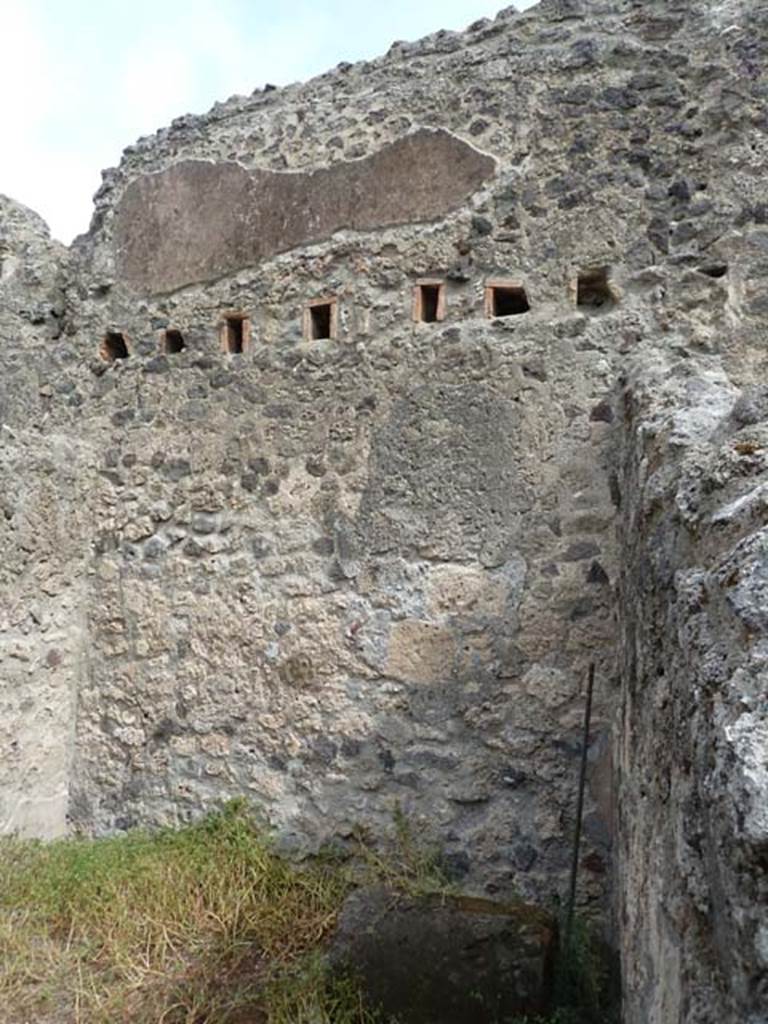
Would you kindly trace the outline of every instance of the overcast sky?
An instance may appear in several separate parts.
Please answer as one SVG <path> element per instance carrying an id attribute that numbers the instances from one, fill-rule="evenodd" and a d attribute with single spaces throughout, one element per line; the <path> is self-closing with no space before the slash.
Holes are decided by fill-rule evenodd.
<path id="1" fill-rule="evenodd" d="M 247 94 L 268 81 L 279 85 L 308 78 L 346 60 L 366 59 L 384 53 L 395 39 L 416 39 L 440 28 L 460 29 L 481 16 L 493 16 L 505 0 L 367 0 L 291 0 L 282 4 L 260 0 L 0 0 L 0 121 L 5 139 L 0 153 L 0 190 L 43 214 L 55 236 L 66 242 L 88 228 L 92 195 L 99 186 L 101 169 L 116 164 L 124 147 L 186 112 L 200 113 L 236 92 Z M 534 0 L 519 0 L 517 7 L 530 7 Z"/>

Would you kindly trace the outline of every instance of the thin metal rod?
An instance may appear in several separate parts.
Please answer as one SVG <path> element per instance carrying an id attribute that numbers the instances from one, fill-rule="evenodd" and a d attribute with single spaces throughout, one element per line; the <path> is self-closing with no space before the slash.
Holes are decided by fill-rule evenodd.
<path id="1" fill-rule="evenodd" d="M 595 671 L 595 666 L 592 662 L 589 667 L 588 684 L 587 689 L 578 795 L 571 868 L 569 897 L 567 907 L 565 938 L 566 949 L 570 947 L 571 942 L 579 862 L 579 851 L 581 835 L 589 739 Z"/>

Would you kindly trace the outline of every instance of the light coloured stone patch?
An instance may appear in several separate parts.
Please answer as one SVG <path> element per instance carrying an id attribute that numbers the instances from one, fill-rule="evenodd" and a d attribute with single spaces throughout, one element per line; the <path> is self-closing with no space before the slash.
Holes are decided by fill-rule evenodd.
<path id="1" fill-rule="evenodd" d="M 523 676 L 523 685 L 525 692 L 551 709 L 556 709 L 575 697 L 579 691 L 579 680 L 575 672 L 567 673 L 557 668 L 536 664 Z"/>
<path id="2" fill-rule="evenodd" d="M 734 780 L 733 784 L 744 810 L 743 827 L 751 842 L 757 845 L 768 843 L 768 762 L 768 723 L 762 713 L 742 714 L 734 724 L 725 727 L 725 735 L 733 746 L 734 755 L 739 765 L 738 781 Z"/>
<path id="3" fill-rule="evenodd" d="M 419 620 L 407 620 L 394 623 L 390 636 L 386 674 L 398 679 L 427 684 L 449 679 L 452 673 L 456 651 L 456 639 L 451 631 L 433 623 Z"/>
<path id="4" fill-rule="evenodd" d="M 499 616 L 504 613 L 509 589 L 503 580 L 490 578 L 488 573 L 477 567 L 441 566 L 430 571 L 426 588 L 426 612 L 432 617 L 478 617 Z"/>

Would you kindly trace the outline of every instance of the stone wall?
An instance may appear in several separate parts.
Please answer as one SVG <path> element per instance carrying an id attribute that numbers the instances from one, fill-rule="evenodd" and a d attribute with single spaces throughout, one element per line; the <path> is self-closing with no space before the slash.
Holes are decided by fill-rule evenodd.
<path id="1" fill-rule="evenodd" d="M 743 436 L 730 410 L 739 391 L 765 376 L 764 86 L 761 71 L 768 19 L 762 4 L 551 0 L 522 15 L 510 9 L 467 30 L 394 46 L 384 59 L 340 68 L 309 83 L 235 98 L 139 141 L 104 178 L 91 230 L 64 254 L 32 215 L 6 203 L 0 336 L 4 558 L 1 651 L 4 742 L 16 742 L 3 793 L 3 826 L 51 834 L 68 826 L 95 833 L 188 820 L 229 796 L 247 795 L 276 828 L 282 848 L 301 854 L 328 842 L 345 847 L 360 830 L 380 839 L 401 811 L 470 889 L 550 901 L 565 894 L 587 666 L 598 665 L 579 906 L 607 922 L 617 902 L 629 1020 L 713 1022 L 756 1003 L 762 931 L 751 905 L 760 884 L 760 764 L 757 696 L 758 648 L 722 610 L 740 588 L 717 575 L 759 508 L 760 488 L 722 530 L 709 522 L 719 478 L 727 506 L 760 470 L 761 437 Z M 489 317 L 488 285 L 499 280 L 524 288 L 530 308 L 516 316 Z M 444 319 L 414 321 L 414 288 L 423 280 L 443 282 Z M 692 609 L 697 573 L 720 595 L 708 639 Z M 308 304 L 325 297 L 336 304 L 332 338 L 307 338 Z M 248 318 L 241 354 L 223 350 L 221 328 L 227 313 Z M 738 787 L 741 813 L 702 810 L 709 791 L 722 802 Z M 390 158 L 418 151 L 411 193 Z M 127 358 L 104 358 L 107 332 L 120 334 Z M 757 580 L 759 559 L 751 547 L 732 557 Z M 725 480 L 713 438 L 734 454 Z M 166 352 L 166 330 L 181 332 L 184 351 Z M 254 181 L 286 204 L 264 208 Z M 753 617 L 761 595 L 757 583 L 742 604 Z M 720 719 L 698 696 L 720 692 Z M 688 492 L 712 474 L 698 506 Z M 733 865 L 724 851 L 730 835 L 740 844 Z M 333 182 L 329 196 L 313 196 L 315 182 Z"/>
<path id="2" fill-rule="evenodd" d="M 392 355 L 317 346 L 309 362 L 288 367 L 192 353 L 113 366 L 95 382 L 100 393 L 81 409 L 85 431 L 105 439 L 99 471 L 88 482 L 87 507 L 96 529 L 89 592 L 89 670 L 80 687 L 73 812 L 79 825 L 104 829 L 183 818 L 235 793 L 252 796 L 302 847 L 365 826 L 380 834 L 389 827 L 398 802 L 417 827 L 439 837 L 459 868 L 481 882 L 555 888 L 565 863 L 584 665 L 611 638 L 607 580 L 597 569 L 599 537 L 613 516 L 607 485 L 592 464 L 603 448 L 600 428 L 586 454 L 567 439 L 565 417 L 544 426 L 557 404 L 588 388 L 593 357 L 587 356 L 576 379 L 567 340 L 546 381 L 525 375 L 520 347 L 490 342 L 482 326 L 475 340 L 420 330 Z M 581 506 L 563 509 L 563 476 L 588 494 Z M 533 483 L 548 495 L 544 513 L 534 507 Z M 584 440 L 591 398 L 584 397 Z"/>
<path id="3" fill-rule="evenodd" d="M 599 182 L 597 155 L 578 157 L 583 194 L 563 175 L 574 158 L 553 153 L 549 133 L 562 119 L 554 81 L 529 89 L 530 73 L 555 61 L 554 80 L 574 75 L 559 9 L 542 21 L 506 12 L 463 35 L 445 33 L 307 84 L 230 101 L 203 119 L 184 119 L 128 151 L 99 194 L 94 230 L 78 244 L 82 289 L 73 302 L 74 344 L 95 372 L 81 407 L 83 430 L 104 440 L 100 470 L 87 496 L 96 537 L 89 601 L 90 663 L 80 687 L 72 813 L 79 825 L 100 830 L 184 818 L 235 792 L 252 796 L 298 850 L 347 839 L 362 825 L 378 836 L 387 831 L 398 805 L 470 885 L 550 899 L 563 892 L 568 864 L 584 681 L 589 660 L 598 661 L 600 682 L 592 750 L 596 784 L 589 804 L 583 902 L 606 911 L 611 854 L 609 694 L 615 667 L 610 584 L 614 571 L 610 393 L 618 349 L 635 335 L 642 295 L 599 307 L 575 305 L 578 270 L 610 264 L 615 298 L 634 268 L 615 258 L 645 226 L 645 206 L 617 220 L 627 170 Z M 350 221 L 341 189 L 327 189 L 304 243 L 280 254 L 280 235 L 241 239 L 229 214 L 242 208 L 245 224 L 263 223 L 259 195 L 217 190 L 209 201 L 222 203 L 214 261 L 190 217 L 198 204 L 185 168 L 226 175 L 234 160 L 286 201 L 286 231 L 296 214 L 290 195 L 316 181 L 367 182 L 373 221 L 361 206 Z M 522 282 L 531 308 L 526 315 L 488 319 L 484 288 L 498 278 Z M 446 319 L 435 324 L 412 321 L 413 288 L 422 277 L 445 281 Z M 334 339 L 306 342 L 302 329 L 306 304 L 325 295 L 337 299 L 338 329 Z M 239 357 L 219 351 L 219 320 L 229 310 L 250 316 L 250 343 Z M 376 169 L 403 145 L 419 158 L 397 189 Z M 131 358 L 104 365 L 97 355 L 107 329 L 123 332 Z M 159 351 L 163 330 L 181 330 L 187 349 L 172 357 Z M 608 102 L 597 116 L 610 124 L 620 113 Z M 605 208 L 588 202 L 590 188 L 603 190 Z"/>
<path id="4" fill-rule="evenodd" d="M 52 348 L 60 348 L 64 318 L 67 257 L 63 247 L 51 242 L 43 220 L 23 207 L 0 196 L 0 750 L 0 830 L 45 836 L 60 834 L 67 829 L 77 685 L 82 677 L 85 629 L 84 578 L 89 531 L 83 517 L 79 492 L 87 445 L 60 414 L 50 417 L 48 411 L 66 405 L 74 385 L 66 385 L 46 367 Z"/>
<path id="5" fill-rule="evenodd" d="M 763 1022 L 768 1004 L 768 861 L 768 722 L 765 703 L 768 678 L 768 533 L 765 527 L 768 490 L 768 389 L 762 384 L 739 393 L 715 357 L 692 362 L 658 353 L 655 363 L 632 368 L 624 392 L 623 415 L 629 430 L 624 469 L 625 509 L 622 541 L 628 556 L 622 576 L 623 690 L 620 747 L 621 924 L 629 1022 Z"/>

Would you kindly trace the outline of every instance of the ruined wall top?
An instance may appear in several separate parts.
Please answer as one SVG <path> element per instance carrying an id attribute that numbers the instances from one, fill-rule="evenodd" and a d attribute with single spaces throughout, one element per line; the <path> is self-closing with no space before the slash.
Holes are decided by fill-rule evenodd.
<path id="1" fill-rule="evenodd" d="M 439 32 L 416 43 L 394 43 L 385 58 L 341 66 L 308 82 L 277 89 L 270 86 L 216 105 L 207 115 L 178 117 L 170 126 L 128 148 L 119 167 L 105 172 L 90 236 L 79 243 L 101 288 L 127 288 L 136 295 L 172 292 L 195 282 L 209 281 L 335 235 L 342 243 L 367 231 L 386 241 L 392 225 L 453 219 L 461 231 L 468 219 L 453 213 L 462 205 L 487 223 L 466 223 L 480 258 L 490 269 L 510 264 L 529 274 L 564 257 L 574 237 L 590 251 L 572 257 L 609 260 L 615 252 L 638 267 L 654 263 L 654 252 L 689 251 L 695 236 L 715 238 L 758 203 L 749 166 L 754 160 L 737 127 L 759 118 L 760 97 L 755 75 L 755 37 L 765 19 L 761 4 L 575 0 L 550 0 L 522 14 L 511 7 L 463 32 Z M 725 195 L 711 178 L 713 165 L 741 164 Z M 613 223 L 617 217 L 628 225 L 624 232 Z M 696 225 L 688 218 L 693 201 Z M 494 174 L 482 160 L 495 161 Z"/>
<path id="2" fill-rule="evenodd" d="M 40 272 L 63 259 L 64 247 L 51 239 L 49 229 L 42 217 L 24 205 L 0 193 L 0 286 L 7 288 L 39 284 Z M 1 308 L 5 308 L 8 302 L 3 302 Z"/>

